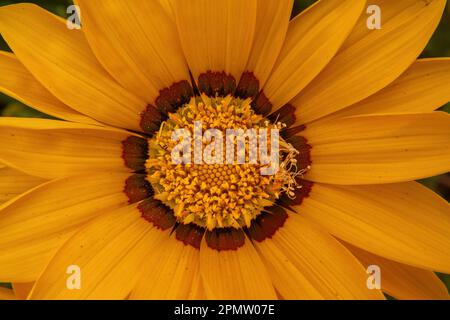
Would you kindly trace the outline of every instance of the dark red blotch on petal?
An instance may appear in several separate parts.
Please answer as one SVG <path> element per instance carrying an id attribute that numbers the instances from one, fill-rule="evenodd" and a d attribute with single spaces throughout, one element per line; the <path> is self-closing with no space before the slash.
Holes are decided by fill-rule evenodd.
<path id="1" fill-rule="evenodd" d="M 129 204 L 135 203 L 150 197 L 154 194 L 150 183 L 146 180 L 146 175 L 142 174 L 135 174 L 126 179 L 124 191 L 129 199 Z"/>
<path id="2" fill-rule="evenodd" d="M 148 105 L 146 109 L 141 115 L 141 119 L 140 126 L 143 132 L 152 135 L 158 131 L 164 118 L 164 117 L 154 106 L 150 105 Z"/>
<path id="3" fill-rule="evenodd" d="M 288 139 L 293 136 L 298 134 L 306 129 L 306 126 L 304 125 L 298 125 L 300 126 L 291 127 L 287 129 L 282 131 L 281 133 L 283 137 L 283 138 Z"/>
<path id="4" fill-rule="evenodd" d="M 160 91 L 160 95 L 155 102 L 157 109 L 164 115 L 175 112 L 179 108 L 188 103 L 194 94 L 191 84 L 186 80 L 185 80 L 175 83 L 171 86 Z"/>
<path id="5" fill-rule="evenodd" d="M 275 234 L 284 224 L 288 217 L 286 212 L 282 207 L 274 206 L 266 210 L 269 212 L 265 212 L 260 215 L 253 221 L 251 226 L 247 231 L 251 239 L 260 242 L 264 241 L 265 239 L 272 238 Z"/>
<path id="6" fill-rule="evenodd" d="M 308 197 L 313 187 L 314 183 L 306 180 L 298 179 L 297 181 L 299 185 L 301 188 L 295 190 L 295 198 L 293 199 L 289 198 L 286 194 L 284 194 L 279 198 L 277 202 L 281 205 L 286 208 L 289 208 L 293 206 L 297 206 L 301 205 L 304 200 L 304 199 Z"/>
<path id="7" fill-rule="evenodd" d="M 238 86 L 235 93 L 235 97 L 240 97 L 238 98 L 245 99 L 250 98 L 253 100 L 258 96 L 259 92 L 259 81 L 252 72 L 245 72 L 242 76 L 241 78 Z"/>
<path id="8" fill-rule="evenodd" d="M 171 209 L 163 204 L 159 201 L 152 198 L 148 198 L 139 204 L 138 208 L 142 214 L 142 217 L 149 222 L 153 223 L 155 227 L 156 227 L 162 230 L 167 230 L 173 227 L 176 223 L 176 219 Z"/>
<path id="9" fill-rule="evenodd" d="M 161 124 L 167 117 L 168 113 L 174 112 L 185 104 L 189 103 L 194 94 L 192 86 L 187 79 L 173 84 L 167 88 L 161 90 L 159 95 L 155 101 L 155 105 L 148 105 L 146 109 L 142 112 L 140 126 L 145 133 L 152 135 L 159 130 Z"/>
<path id="10" fill-rule="evenodd" d="M 312 164 L 311 155 L 311 151 L 312 147 L 308 144 L 308 142 L 305 137 L 299 136 L 292 136 L 286 139 L 286 141 L 292 145 L 299 153 L 296 158 L 298 167 L 299 170 L 305 169 Z"/>
<path id="11" fill-rule="evenodd" d="M 201 227 L 194 224 L 182 224 L 178 225 L 175 232 L 176 232 L 176 238 L 180 241 L 182 241 L 185 245 L 189 245 L 197 249 L 200 249 L 201 241 L 205 233 L 205 229 Z"/>
<path id="12" fill-rule="evenodd" d="M 147 140 L 136 136 L 130 136 L 122 142 L 122 157 L 124 160 L 126 166 L 132 170 L 136 172 L 140 172 L 145 171 L 145 164 L 148 157 L 148 147 Z"/>
<path id="13" fill-rule="evenodd" d="M 271 114 L 268 118 L 272 123 L 275 123 L 280 122 L 286 124 L 287 127 L 291 127 L 295 122 L 296 121 L 295 112 L 296 108 L 292 105 L 291 104 L 287 104 L 275 112 Z"/>
<path id="14" fill-rule="evenodd" d="M 270 113 L 272 109 L 272 104 L 264 93 L 265 92 L 261 92 L 257 98 L 252 104 L 253 109 L 258 113 L 264 116 L 268 116 Z"/>
<path id="15" fill-rule="evenodd" d="M 205 239 L 208 246 L 209 247 L 220 252 L 223 251 L 236 250 L 241 247 L 245 244 L 245 234 L 243 230 L 232 228 L 220 228 L 210 231 L 205 232 Z"/>
<path id="16" fill-rule="evenodd" d="M 198 79 L 198 88 L 200 92 L 205 94 L 211 97 L 222 96 L 226 96 L 230 94 L 234 94 L 236 87 L 236 81 L 234 77 L 223 72 L 216 72 L 208 71 L 208 72 L 201 74 Z"/>

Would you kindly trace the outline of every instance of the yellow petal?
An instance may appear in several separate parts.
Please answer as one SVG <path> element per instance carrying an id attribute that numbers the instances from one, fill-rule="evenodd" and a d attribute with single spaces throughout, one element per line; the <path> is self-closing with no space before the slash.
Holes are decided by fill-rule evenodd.
<path id="1" fill-rule="evenodd" d="M 369 290 L 366 285 L 367 275 L 363 267 L 359 262 L 347 249 L 331 236 L 299 215 L 295 214 L 290 214 L 282 227 L 277 230 L 273 236 L 260 242 L 255 241 L 255 245 L 268 266 L 269 273 L 278 292 L 286 299 L 384 299 L 379 290 Z"/>
<path id="2" fill-rule="evenodd" d="M 89 43 L 98 59 L 114 78 L 127 89 L 151 103 L 156 99 L 160 90 L 182 80 L 189 80 L 189 73 L 178 37 L 176 26 L 158 0 L 130 0 L 126 1 L 120 0 L 101 0 L 97 1 L 83 0 L 77 0 L 78 4 L 82 13 L 83 30 Z"/>
<path id="3" fill-rule="evenodd" d="M 400 77 L 387 87 L 377 93 L 358 103 L 324 118 L 328 121 L 336 118 L 368 114 L 397 113 L 431 112 L 441 107 L 445 104 L 450 101 L 450 58 L 419 59 Z"/>
<path id="4" fill-rule="evenodd" d="M 294 1 L 290 0 L 281 1 L 277 0 L 258 0 L 257 7 L 257 18 L 253 45 L 250 54 L 249 61 L 247 67 L 247 71 L 253 72 L 259 82 L 261 88 L 266 82 L 276 61 L 284 42 Z"/>
<path id="5" fill-rule="evenodd" d="M 444 173 L 450 170 L 450 115 L 442 112 L 435 112 L 423 114 L 379 115 L 367 116 L 361 116 L 339 119 L 329 122 L 310 124 L 302 134 L 312 147 L 311 154 L 312 163 L 311 170 L 304 176 L 309 180 L 326 183 L 341 184 L 372 184 L 400 182 L 414 180 Z"/>
<path id="6" fill-rule="evenodd" d="M 450 207 L 448 203 L 430 190 L 415 182 L 366 186 L 338 186 L 319 184 L 314 185 L 310 194 L 296 210 L 307 217 L 316 221 L 337 237 L 351 244 L 391 260 L 420 268 L 450 273 Z"/>
<path id="7" fill-rule="evenodd" d="M 44 183 L 46 180 L 28 175 L 14 169 L 5 167 L 0 169 L 0 204 L 1 204 L 40 184 Z"/>
<path id="8" fill-rule="evenodd" d="M 101 66 L 93 54 L 81 31 L 67 29 L 66 22 L 30 3 L 0 7 L 0 32 L 19 59 L 37 80 L 41 82 L 52 94 L 72 108 L 101 122 L 116 126 L 130 129 L 139 130 L 140 114 L 146 107 L 146 103 L 128 92 L 115 82 Z"/>
<path id="9" fill-rule="evenodd" d="M 369 5 L 375 5 L 381 8 L 381 29 L 388 22 L 398 18 L 399 14 L 405 11 L 412 10 L 419 8 L 416 0 L 404 0 L 400 1 L 380 0 L 372 0 L 367 3 L 367 9 Z M 369 10 L 365 10 L 359 19 L 355 27 L 349 36 L 346 40 L 341 49 L 342 51 L 350 47 L 360 40 L 374 32 L 374 30 L 368 27 L 368 19 L 372 14 Z"/>
<path id="10" fill-rule="evenodd" d="M 450 297 L 446 287 L 443 282 L 439 279 L 435 273 L 395 262 L 375 255 L 363 250 L 347 244 L 346 245 L 351 251 L 363 264 L 366 268 L 373 265 L 380 267 L 381 285 L 383 291 L 398 299 L 411 300 L 448 300 Z"/>
<path id="11" fill-rule="evenodd" d="M 203 283 L 200 273 L 196 273 L 198 274 L 195 274 L 192 283 L 191 291 L 188 298 L 190 300 L 207 300 L 206 294 Z"/>
<path id="12" fill-rule="evenodd" d="M 123 150 L 122 142 L 134 134 L 121 130 L 90 125 L 43 119 L 19 118 L 0 118 L 0 143 L 2 147 L 0 151 L 0 159 L 11 167 L 16 168 L 28 174 L 50 179 L 57 178 L 89 172 L 108 171 L 127 171 L 126 165 L 122 158 Z"/>
<path id="13" fill-rule="evenodd" d="M 440 20 L 445 4 L 445 0 L 435 0 L 425 1 L 419 0 L 389 1 L 383 0 L 381 1 L 372 1 L 371 4 L 378 4 L 382 12 L 382 29 L 367 31 L 367 20 L 369 16 L 364 12 L 361 19 L 354 29 L 358 36 L 350 35 L 350 39 L 335 57 L 314 81 L 290 102 L 296 107 L 297 124 L 306 123 L 335 112 L 362 100 L 382 89 L 396 79 L 410 66 L 423 50 Z M 398 6 L 397 2 L 401 2 L 406 8 Z M 388 17 L 384 16 L 385 12 L 389 13 Z M 360 29 L 365 29 L 362 35 Z"/>
<path id="14" fill-rule="evenodd" d="M 237 82 L 246 67 L 253 42 L 257 11 L 257 0 L 224 0 L 220 1 L 200 0 L 193 1 L 175 0 L 174 7 L 179 35 L 186 58 L 196 81 L 199 75 L 208 71 L 223 72 L 232 75 Z"/>
<path id="15" fill-rule="evenodd" d="M 30 282 L 26 283 L 13 283 L 12 285 L 14 293 L 17 298 L 21 300 L 26 300 L 28 296 L 31 291 L 32 287 L 34 286 L 34 282 Z"/>
<path id="16" fill-rule="evenodd" d="M 17 298 L 14 294 L 13 290 L 7 288 L 1 287 L 0 288 L 0 300 L 17 300 Z"/>
<path id="17" fill-rule="evenodd" d="M 356 23 L 364 7 L 365 0 L 322 0 L 317 3 L 291 21 L 285 43 L 274 69 L 264 89 L 264 93 L 273 105 L 274 111 L 286 104 L 311 82 L 330 61 L 336 53 Z"/>
<path id="18" fill-rule="evenodd" d="M 204 286 L 208 299 L 231 300 L 235 299 L 242 300 L 276 299 L 276 295 L 268 273 L 261 259 L 250 241 L 246 238 L 244 244 L 236 250 L 218 251 L 209 247 L 204 237 L 200 251 L 200 270 Z"/>
<path id="19" fill-rule="evenodd" d="M 151 244 L 147 236 L 153 226 L 143 219 L 135 204 L 104 215 L 90 222 L 71 237 L 58 251 L 52 259 L 43 273 L 36 282 L 29 299 L 43 300 L 52 299 L 56 300 L 67 299 L 124 299 L 130 292 L 137 278 L 137 272 Z M 80 277 L 80 289 L 70 288 L 70 276 L 76 272 Z M 67 269 L 72 266 L 76 266 L 77 270 L 73 271 Z"/>
<path id="20" fill-rule="evenodd" d="M 94 120 L 81 114 L 67 106 L 55 97 L 37 81 L 16 57 L 11 53 L 0 51 L 0 91 L 16 99 L 29 106 L 42 112 L 59 118 L 76 122 L 89 123 L 96 124 Z"/>
<path id="21" fill-rule="evenodd" d="M 175 19 L 174 14 L 174 6 L 173 1 L 175 0 L 159 0 L 159 1 L 163 7 L 166 11 L 170 18 Z"/>
<path id="22" fill-rule="evenodd" d="M 138 299 L 163 300 L 167 299 L 174 300 L 184 300 L 199 294 L 198 289 L 199 282 L 195 282 L 199 273 L 199 250 L 191 246 L 187 246 L 173 236 L 170 236 L 170 230 L 163 232 L 155 228 L 152 232 L 161 234 L 157 236 L 159 241 L 152 249 L 150 254 L 146 257 L 144 262 L 141 267 L 139 280 L 129 299 Z"/>
<path id="23" fill-rule="evenodd" d="M 273 282 L 274 286 L 284 299 L 296 299 L 319 300 L 324 299 L 324 297 L 305 276 L 287 256 L 281 249 L 277 247 L 273 241 L 268 240 L 260 244 L 255 245 L 259 252 Z"/>
<path id="24" fill-rule="evenodd" d="M 36 280 L 43 269 L 58 247 L 78 228 L 83 224 L 107 210 L 111 210 L 127 204 L 129 199 L 123 192 L 125 181 L 128 175 L 122 174 L 91 174 L 89 175 L 61 179 L 44 184 L 16 198 L 14 202 L 10 202 L 0 206 L 0 268 L 0 281 L 11 282 L 27 282 Z"/>

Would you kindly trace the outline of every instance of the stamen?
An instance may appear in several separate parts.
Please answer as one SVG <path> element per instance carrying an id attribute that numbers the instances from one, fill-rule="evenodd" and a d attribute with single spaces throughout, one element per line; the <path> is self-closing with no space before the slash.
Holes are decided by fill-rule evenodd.
<path id="1" fill-rule="evenodd" d="M 303 169 L 299 169 L 297 163 L 297 158 L 299 151 L 295 149 L 292 145 L 282 140 L 283 141 L 281 152 L 286 154 L 284 161 L 280 164 L 280 177 L 283 184 L 281 188 L 281 192 L 286 194 L 290 199 L 295 199 L 296 195 L 295 190 L 303 187 L 298 182 L 299 178 L 302 178 L 305 173 L 310 169 L 310 165 Z"/>

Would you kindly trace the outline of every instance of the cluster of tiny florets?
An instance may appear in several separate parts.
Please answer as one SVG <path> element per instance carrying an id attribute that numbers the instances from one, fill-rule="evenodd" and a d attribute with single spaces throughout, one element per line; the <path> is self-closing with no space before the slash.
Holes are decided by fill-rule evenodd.
<path id="1" fill-rule="evenodd" d="M 155 192 L 155 198 L 172 208 L 178 221 L 185 224 L 194 223 L 208 229 L 231 227 L 238 228 L 249 227 L 251 223 L 262 211 L 265 207 L 273 205 L 282 192 L 290 193 L 295 186 L 295 175 L 286 171 L 286 164 L 291 169 L 295 162 L 296 150 L 284 142 L 280 146 L 280 152 L 287 152 L 285 158 L 289 158 L 289 163 L 285 162 L 281 164 L 279 173 L 272 176 L 261 175 L 261 164 L 230 164 L 226 163 L 220 164 L 173 164 L 171 151 L 178 142 L 172 140 L 172 133 L 177 129 L 186 129 L 194 135 L 194 122 L 201 121 L 202 127 L 205 131 L 212 128 L 221 130 L 234 129 L 266 129 L 275 128 L 280 129 L 284 127 L 282 123 L 271 124 L 263 117 L 255 113 L 250 104 L 250 100 L 236 99 L 230 96 L 222 98 L 212 98 L 203 96 L 193 98 L 190 103 L 182 107 L 175 113 L 170 114 L 168 120 L 164 122 L 159 133 L 149 141 L 150 159 L 146 162 L 149 173 L 148 178 Z M 209 140 L 204 138 L 202 143 L 205 147 Z M 250 146 L 246 144 L 247 150 Z"/>

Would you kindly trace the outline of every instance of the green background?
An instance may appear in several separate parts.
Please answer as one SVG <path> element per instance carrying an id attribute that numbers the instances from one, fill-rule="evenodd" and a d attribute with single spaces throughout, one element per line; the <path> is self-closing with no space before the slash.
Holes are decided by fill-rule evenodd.
<path id="1" fill-rule="evenodd" d="M 450 7 L 449 5 L 437 30 L 426 48 L 420 57 L 450 57 Z M 14 100 L 0 93 L 0 116 L 19 117 L 49 117 Z M 450 174 L 448 174 L 426 179 L 421 182 L 434 190 L 448 200 L 450 200 Z M 69 0 L 29 0 L 28 2 L 35 3 L 61 16 L 66 17 L 66 8 L 73 2 Z M 292 16 L 296 15 L 315 1 L 313 0 L 296 0 Z M 22 2 L 25 1 L 5 0 L 0 0 L 0 6 Z M 450 291 L 450 275 L 439 275 L 446 284 Z M 9 48 L 0 36 L 0 50 L 9 50 Z M 450 103 L 440 109 L 450 113 Z M 0 284 L 0 285 L 9 286 L 8 284 Z"/>

